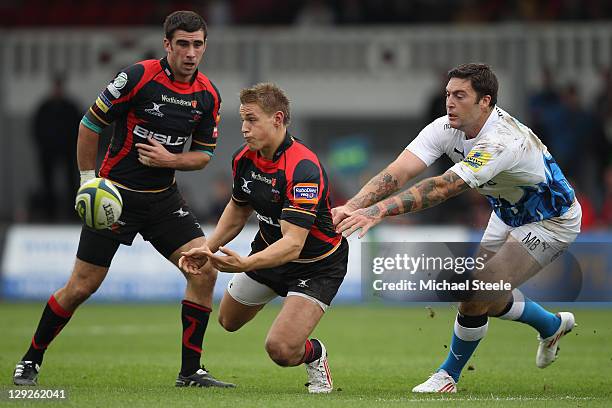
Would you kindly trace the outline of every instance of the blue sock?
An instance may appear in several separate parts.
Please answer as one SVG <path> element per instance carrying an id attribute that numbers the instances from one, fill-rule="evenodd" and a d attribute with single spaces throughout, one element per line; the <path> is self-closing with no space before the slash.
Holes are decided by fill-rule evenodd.
<path id="1" fill-rule="evenodd" d="M 465 365 L 486 333 L 488 326 L 488 319 L 486 315 L 476 316 L 465 316 L 458 313 L 455 324 L 448 357 L 439 368 L 445 370 L 458 383 L 462 369 Z"/>
<path id="2" fill-rule="evenodd" d="M 515 320 L 529 325 L 537 330 L 542 338 L 546 338 L 552 336 L 560 326 L 561 320 L 558 316 L 546 310 L 537 303 L 526 297 L 517 289 L 512 291 L 513 297 L 512 304 L 507 313 L 499 317 L 502 319 L 511 320 Z"/>

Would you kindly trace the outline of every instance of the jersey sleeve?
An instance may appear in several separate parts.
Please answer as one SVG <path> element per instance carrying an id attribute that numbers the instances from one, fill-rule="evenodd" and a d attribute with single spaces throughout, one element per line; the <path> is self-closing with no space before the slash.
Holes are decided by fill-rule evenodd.
<path id="1" fill-rule="evenodd" d="M 190 149 L 192 151 L 200 151 L 212 156 L 216 147 L 218 132 L 217 126 L 218 126 L 220 119 L 221 96 L 218 90 L 211 82 L 212 88 L 209 94 L 212 99 L 209 109 L 203 113 L 202 117 L 198 125 L 192 135 L 192 139 Z"/>
<path id="2" fill-rule="evenodd" d="M 92 106 L 88 110 L 80 122 L 93 131 L 99 133 L 117 118 L 127 113 L 131 105 L 135 89 L 144 75 L 145 67 L 141 64 L 134 64 L 121 71 L 117 75 L 99 95 Z"/>
<path id="3" fill-rule="evenodd" d="M 245 149 L 244 145 L 232 155 L 232 174 L 233 178 L 232 191 L 232 201 L 239 206 L 245 206 L 249 204 L 248 200 L 249 196 L 244 190 L 249 188 L 246 179 L 240 177 L 240 159 Z"/>
<path id="4" fill-rule="evenodd" d="M 493 141 L 486 137 L 482 141 L 478 142 L 470 151 L 463 161 L 458 162 L 453 166 L 450 169 L 465 181 L 470 187 L 475 188 L 484 184 L 503 171 L 510 169 L 513 164 L 516 155 L 512 148 L 501 143 Z"/>
<path id="5" fill-rule="evenodd" d="M 322 197 L 324 188 L 321 167 L 316 163 L 307 159 L 302 159 L 296 166 L 290 178 L 288 176 L 284 203 L 280 219 L 306 229 L 310 229 L 316 218 L 318 204 Z"/>
<path id="6" fill-rule="evenodd" d="M 440 143 L 441 138 L 438 135 L 436 129 L 436 122 L 432 122 L 420 131 L 419 135 L 405 148 L 414 154 L 428 166 L 434 163 L 437 159 L 443 155 L 444 150 Z"/>

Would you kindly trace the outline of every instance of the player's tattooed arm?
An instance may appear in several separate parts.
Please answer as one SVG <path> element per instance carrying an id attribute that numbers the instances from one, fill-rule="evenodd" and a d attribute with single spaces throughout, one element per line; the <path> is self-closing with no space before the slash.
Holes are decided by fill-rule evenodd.
<path id="1" fill-rule="evenodd" d="M 399 180 L 388 171 L 383 170 L 366 184 L 356 196 L 347 203 L 347 206 L 353 209 L 365 208 L 377 202 L 386 198 L 397 191 L 399 188 Z"/>
<path id="2" fill-rule="evenodd" d="M 449 170 L 441 176 L 433 177 L 421 181 L 409 189 L 364 209 L 359 209 L 337 224 L 336 231 L 348 236 L 360 228 L 359 239 L 365 235 L 367 231 L 382 221 L 383 217 L 398 215 L 403 213 L 419 211 L 436 205 L 470 188 L 458 175 Z"/>
<path id="3" fill-rule="evenodd" d="M 382 217 L 398 215 L 403 213 L 420 211 L 437 205 L 452 197 L 457 195 L 470 188 L 468 184 L 454 172 L 449 170 L 442 175 L 425 179 L 421 181 L 409 189 L 403 192 L 366 209 L 365 215 L 375 217 Z"/>

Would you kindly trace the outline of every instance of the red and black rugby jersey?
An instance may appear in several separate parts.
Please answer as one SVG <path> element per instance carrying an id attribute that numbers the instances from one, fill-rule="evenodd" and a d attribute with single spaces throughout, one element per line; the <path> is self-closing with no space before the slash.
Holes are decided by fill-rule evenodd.
<path id="1" fill-rule="evenodd" d="M 139 162 L 135 143 L 146 143 L 147 137 L 152 137 L 173 153 L 182 153 L 187 140 L 191 137 L 190 150 L 212 155 L 217 142 L 217 128 L 221 99 L 218 90 L 205 75 L 196 70 L 189 83 L 175 81 L 166 58 L 160 60 L 147 60 L 139 62 L 122 70 L 108 86 L 104 89 L 83 118 L 82 123 L 95 132 L 99 133 L 111 123 L 115 122 L 114 133 L 99 174 L 130 189 L 142 191 L 162 190 L 172 185 L 174 178 L 174 169 L 147 167 Z"/>
<path id="2" fill-rule="evenodd" d="M 334 251 L 341 242 L 341 235 L 334 231 L 331 214 L 330 192 L 327 175 L 317 156 L 300 141 L 287 134 L 283 142 L 274 155 L 272 160 L 265 159 L 256 151 L 250 151 L 245 144 L 233 156 L 233 187 L 232 198 L 237 205 L 250 205 L 256 212 L 262 237 L 269 245 L 281 238 L 280 219 L 309 230 L 309 234 L 297 262 L 312 261 L 323 258 Z"/>

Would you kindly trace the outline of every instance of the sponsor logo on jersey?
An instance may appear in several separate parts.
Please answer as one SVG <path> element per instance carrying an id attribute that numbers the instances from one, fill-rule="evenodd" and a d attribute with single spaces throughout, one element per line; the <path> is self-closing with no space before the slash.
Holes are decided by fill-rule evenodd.
<path id="1" fill-rule="evenodd" d="M 170 96 L 163 94 L 162 93 L 161 98 L 162 102 L 173 104 L 181 106 L 191 107 L 195 109 L 197 105 L 197 101 L 193 100 L 189 101 L 174 97 L 175 96 Z"/>
<path id="2" fill-rule="evenodd" d="M 189 211 L 184 211 L 182 207 L 176 211 L 172 213 L 175 214 L 180 218 L 184 217 L 188 215 L 189 215 Z"/>
<path id="3" fill-rule="evenodd" d="M 101 93 L 95 102 L 98 107 L 102 112 L 107 113 L 110 108 L 112 108 L 113 105 L 103 93 Z"/>
<path id="4" fill-rule="evenodd" d="M 491 158 L 491 154 L 485 151 L 479 150 L 472 150 L 468 155 L 463 161 L 464 164 L 476 172 L 480 170 Z"/>
<path id="5" fill-rule="evenodd" d="M 160 104 L 153 102 L 151 103 L 153 104 L 152 108 L 145 109 L 144 111 L 149 114 L 160 117 L 162 117 L 165 115 L 160 110 L 161 107 L 165 105 L 166 104 Z"/>
<path id="6" fill-rule="evenodd" d="M 318 204 L 318 195 L 319 189 L 318 184 L 312 183 L 299 183 L 293 186 L 293 190 L 294 202 L 298 203 Z"/>
<path id="7" fill-rule="evenodd" d="M 258 213 L 256 213 L 256 216 L 258 220 L 265 223 L 276 227 L 280 227 L 280 226 L 279 222 L 275 220 L 271 217 L 262 215 Z"/>
<path id="8" fill-rule="evenodd" d="M 254 180 L 260 181 L 270 185 L 275 186 L 276 184 L 276 178 L 270 178 L 254 172 L 255 171 L 251 171 L 251 178 Z"/>
<path id="9" fill-rule="evenodd" d="M 161 145 L 176 146 L 181 146 L 187 141 L 187 137 L 176 136 L 166 135 L 158 133 L 153 132 L 139 125 L 136 125 L 133 130 L 133 134 L 139 137 L 146 139 L 150 137 L 158 141 Z"/>
<path id="10" fill-rule="evenodd" d="M 243 181 L 243 185 L 241 187 L 244 192 L 248 194 L 251 194 L 251 191 L 248 185 L 248 184 L 252 182 L 252 180 L 248 180 L 248 182 L 245 178 L 241 177 L 242 181 Z"/>

